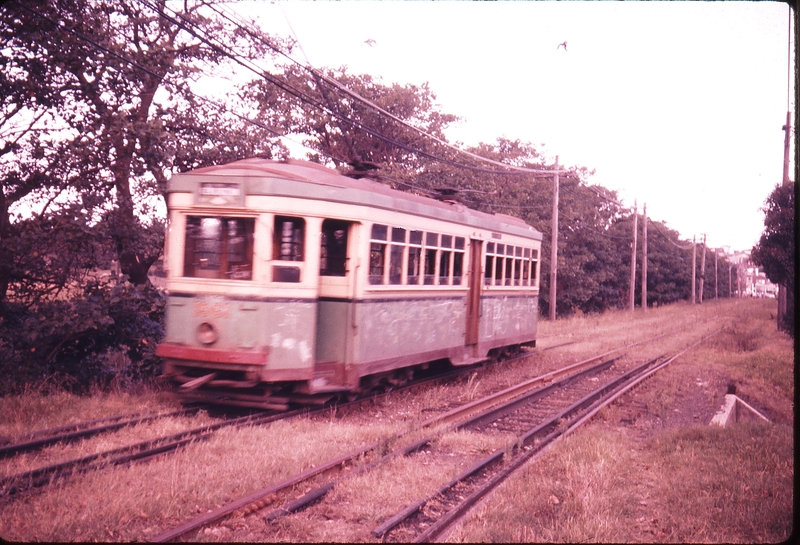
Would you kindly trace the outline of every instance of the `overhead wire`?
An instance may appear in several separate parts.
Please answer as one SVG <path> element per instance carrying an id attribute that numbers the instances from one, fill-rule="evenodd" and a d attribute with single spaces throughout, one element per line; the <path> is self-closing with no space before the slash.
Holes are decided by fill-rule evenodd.
<path id="1" fill-rule="evenodd" d="M 383 115 L 432 140 L 457 152 L 485 162 L 523 173 L 551 175 L 557 173 L 566 173 L 566 170 L 559 170 L 533 169 L 511 165 L 490 159 L 457 147 L 419 128 L 412 125 L 348 88 L 333 78 L 328 77 L 312 66 L 300 45 L 301 50 L 306 58 L 308 64 L 304 65 L 274 45 L 264 40 L 258 35 L 220 12 L 214 5 L 209 5 L 211 9 L 235 24 L 272 49 L 308 71 L 314 76 L 319 78 L 355 99 L 372 108 Z M 287 16 L 287 24 L 292 28 Z M 227 11 L 232 11 L 229 7 L 225 6 Z M 299 39 L 295 36 L 295 40 L 300 44 Z"/>
<path id="2" fill-rule="evenodd" d="M 271 83 L 305 103 L 318 108 L 341 119 L 342 116 L 301 91 L 281 81 L 256 65 L 251 66 L 244 62 L 239 55 L 232 53 L 219 44 L 212 43 L 209 39 L 201 35 L 195 30 L 168 16 L 147 0 L 138 1 L 205 43 L 214 50 L 266 79 Z M 102 45 L 96 41 L 67 26 L 63 20 L 57 21 L 15 0 L 10 0 L 25 10 L 58 26 L 95 47 L 136 68 L 161 80 L 165 74 L 160 74 Z M 273 129 L 261 122 L 242 115 L 214 101 L 196 93 L 183 84 L 167 82 L 179 89 L 190 94 L 223 112 L 231 114 L 268 132 L 276 137 L 292 140 L 289 136 Z M 416 152 L 433 160 L 495 174 L 507 174 L 507 172 L 477 168 L 434 156 L 393 140 L 349 119 L 342 119 L 355 125 L 376 137 L 397 145 L 411 152 Z M 528 169 L 495 161 L 466 152 L 478 159 L 529 174 L 544 174 L 569 173 L 565 170 L 550 170 Z M 306 69 L 371 107 L 382 110 L 369 101 L 350 91 L 334 80 L 323 75 L 309 65 Z M 551 205 L 531 206 L 501 205 L 475 201 L 470 201 L 486 206 L 522 210 L 532 210 L 547 209 Z M 380 111 L 407 126 L 459 152 L 464 152 L 402 121 L 385 111 Z M 432 194 L 438 193 L 436 189 L 428 189 L 395 179 L 389 181 Z M 615 205 L 625 208 L 621 203 L 604 195 L 589 185 L 583 185 L 599 197 Z M 564 192 L 585 203 L 595 206 L 597 205 L 577 195 L 573 189 L 561 188 Z M 348 162 L 321 150 L 308 148 L 335 161 Z M 625 238 L 598 231 L 587 226 L 583 227 L 603 236 L 618 239 Z M 692 246 L 681 246 L 672 241 L 669 236 L 662 231 L 668 241 L 679 248 L 686 249 Z M 265 45 L 286 56 L 285 52 L 262 40 Z M 170 8 L 185 21 L 189 20 Z M 576 221 L 573 217 L 568 220 Z M 240 26 L 243 30 L 250 31 Z M 295 141 L 299 145 L 306 146 Z"/>
<path id="3" fill-rule="evenodd" d="M 166 8 L 184 21 L 183 23 L 165 13 L 161 6 L 154 6 L 150 0 L 139 0 L 139 2 L 148 7 L 165 19 L 184 30 L 210 47 L 275 85 L 279 88 L 291 94 L 303 102 L 323 111 L 344 122 L 355 126 L 372 136 L 411 153 L 453 166 L 480 172 L 496 174 L 504 174 L 509 172 L 489 169 L 474 166 L 444 158 L 408 145 L 386 136 L 379 132 L 359 122 L 348 118 L 335 111 L 331 111 L 327 106 L 280 80 L 265 70 L 261 69 L 250 62 L 244 62 L 239 55 L 231 52 L 222 44 L 214 43 L 200 31 L 196 29 L 191 21 L 171 8 Z M 509 165 L 494 162 L 508 169 Z"/>

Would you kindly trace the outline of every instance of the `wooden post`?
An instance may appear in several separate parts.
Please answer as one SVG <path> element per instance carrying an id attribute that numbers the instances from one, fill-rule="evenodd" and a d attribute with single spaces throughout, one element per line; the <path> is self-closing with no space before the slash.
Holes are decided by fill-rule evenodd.
<path id="1" fill-rule="evenodd" d="M 782 128 L 785 132 L 784 147 L 783 178 L 782 185 L 790 185 L 789 170 L 790 138 L 791 128 L 791 112 L 787 110 L 786 125 Z M 787 286 L 779 284 L 777 294 L 777 313 L 776 320 L 778 329 L 780 329 L 787 311 Z"/>
<path id="2" fill-rule="evenodd" d="M 697 242 L 694 235 L 692 235 L 692 304 L 696 303 L 694 295 L 695 294 L 694 287 L 694 282 L 695 272 L 697 269 Z"/>
<path id="3" fill-rule="evenodd" d="M 716 247 L 714 251 L 715 255 L 715 299 L 718 299 L 718 251 Z"/>
<path id="4" fill-rule="evenodd" d="M 556 172 L 554 176 L 554 188 L 551 236 L 551 256 L 550 279 L 550 303 L 549 316 L 550 320 L 556 320 L 556 299 L 557 277 L 557 254 L 558 232 L 558 212 L 559 190 L 558 157 L 556 156 L 555 164 Z"/>
<path id="5" fill-rule="evenodd" d="M 629 303 L 630 311 L 633 312 L 635 307 L 635 277 L 636 263 L 638 219 L 638 206 L 636 200 L 634 204 L 633 225 L 632 250 L 631 259 L 630 285 L 629 292 Z"/>
<path id="6" fill-rule="evenodd" d="M 728 298 L 732 298 L 732 263 L 729 263 L 729 287 Z"/>
<path id="7" fill-rule="evenodd" d="M 701 261 L 701 265 L 699 287 L 699 303 L 702 304 L 704 299 L 703 295 L 704 293 L 704 284 L 705 268 L 706 246 L 706 236 L 704 233 L 703 246 L 703 251 Z"/>
<path id="8" fill-rule="evenodd" d="M 647 228 L 648 220 L 646 212 L 646 202 L 643 206 L 642 245 L 642 285 L 641 289 L 642 297 L 641 305 L 643 311 L 647 311 L 647 235 Z"/>

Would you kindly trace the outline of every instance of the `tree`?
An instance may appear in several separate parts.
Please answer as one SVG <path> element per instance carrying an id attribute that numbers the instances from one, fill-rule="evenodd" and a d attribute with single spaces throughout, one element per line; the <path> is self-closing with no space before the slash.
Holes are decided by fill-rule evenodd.
<path id="1" fill-rule="evenodd" d="M 169 173 L 257 155 L 268 156 L 285 152 L 262 128 L 228 109 L 234 100 L 222 106 L 193 94 L 190 83 L 217 71 L 227 73 L 238 58 L 270 58 L 269 38 L 223 23 L 209 11 L 210 2 L 194 1 L 176 4 L 160 0 L 52 0 L 48 2 L 8 2 L 0 8 L 0 276 L 0 350 L 3 354 L 2 372 L 27 382 L 57 371 L 90 380 L 86 369 L 100 369 L 105 352 L 120 342 L 136 373 L 153 367 L 153 349 L 160 336 L 161 296 L 149 286 L 147 271 L 161 253 L 164 226 L 152 210 L 163 198 Z M 135 285 L 109 282 L 97 276 L 97 269 L 106 269 L 116 259 L 124 275 Z"/>
<path id="2" fill-rule="evenodd" d="M 337 70 L 309 70 L 300 66 L 285 66 L 281 75 L 282 84 L 278 87 L 270 80 L 253 81 L 246 95 L 259 112 L 259 119 L 285 133 L 299 135 L 311 151 L 306 155 L 313 161 L 332 165 L 358 177 L 379 169 L 378 175 L 406 179 L 417 174 L 432 160 L 424 154 L 435 153 L 441 146 L 406 125 L 409 124 L 444 141 L 443 129 L 459 118 L 441 112 L 435 102 L 435 96 L 426 85 L 384 85 L 380 80 L 369 75 L 349 75 L 344 67 Z M 401 123 L 378 111 L 361 98 L 405 122 Z"/>
<path id="3" fill-rule="evenodd" d="M 764 209 L 765 215 L 765 229 L 761 236 L 758 244 L 752 249 L 751 260 L 757 265 L 763 268 L 768 279 L 786 291 L 787 300 L 786 311 L 783 317 L 783 323 L 778 323 L 780 327 L 794 336 L 795 240 L 795 183 L 778 185 L 766 200 Z"/>
<path id="4" fill-rule="evenodd" d="M 2 11 L 2 59 L 8 68 L 3 75 L 4 98 L 3 139 L 0 151 L 8 150 L 9 160 L 2 165 L 3 195 L 0 199 L 0 234 L 8 238 L 9 206 L 23 197 L 80 202 L 91 218 L 103 219 L 122 271 L 135 284 L 147 283 L 147 270 L 160 255 L 162 240 L 145 217 L 149 206 L 163 195 L 167 178 L 174 169 L 192 168 L 254 155 L 270 155 L 277 146 L 245 120 L 191 93 L 187 83 L 232 63 L 235 53 L 250 58 L 269 58 L 268 37 L 258 39 L 236 27 L 230 28 L 208 14 L 208 2 L 196 1 L 174 6 L 164 0 L 141 2 L 129 0 L 56 0 L 27 5 L 10 3 Z"/>

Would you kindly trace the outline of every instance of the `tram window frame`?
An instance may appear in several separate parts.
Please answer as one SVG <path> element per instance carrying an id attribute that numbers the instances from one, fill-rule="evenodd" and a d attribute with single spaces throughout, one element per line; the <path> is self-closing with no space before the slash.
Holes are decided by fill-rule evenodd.
<path id="1" fill-rule="evenodd" d="M 388 226 L 381 224 L 373 224 L 371 229 L 370 254 L 368 276 L 369 285 L 381 285 L 385 283 L 384 276 L 386 269 L 386 249 L 388 237 Z"/>
<path id="2" fill-rule="evenodd" d="M 399 285 L 403 284 L 404 258 L 406 252 L 407 230 L 399 227 L 391 227 L 391 245 L 389 253 L 388 278 L 388 284 L 393 285 Z"/>
<path id="3" fill-rule="evenodd" d="M 412 230 L 409 233 L 408 256 L 406 271 L 406 281 L 407 285 L 419 285 L 422 278 L 421 271 L 423 248 L 422 242 L 424 231 Z"/>
<path id="4" fill-rule="evenodd" d="M 466 279 L 465 268 L 466 237 L 380 224 L 373 224 L 370 240 L 370 266 L 368 272 L 368 283 L 374 286 L 382 285 L 393 286 L 461 286 Z"/>
<path id="5" fill-rule="evenodd" d="M 465 256 L 466 238 L 457 236 L 454 239 L 454 248 L 452 262 L 452 285 L 457 286 L 463 285 L 464 277 L 464 268 Z"/>
<path id="6" fill-rule="evenodd" d="M 327 218 L 322 221 L 321 231 L 320 254 L 320 276 L 339 277 L 343 277 L 347 276 L 349 259 L 347 254 L 348 248 L 349 230 L 351 223 L 346 221 Z"/>
<path id="7" fill-rule="evenodd" d="M 429 232 L 425 232 L 425 244 L 423 252 L 424 257 L 423 268 L 423 281 L 424 285 L 437 285 L 437 281 L 439 272 L 439 261 L 438 257 L 439 251 L 439 233 Z"/>
<path id="8" fill-rule="evenodd" d="M 491 242 L 486 244 L 484 279 L 484 286 L 496 288 L 509 287 L 525 287 L 535 289 L 539 288 L 536 278 L 539 250 L 513 244 L 498 244 Z"/>
<path id="9" fill-rule="evenodd" d="M 183 274 L 184 277 L 252 281 L 254 277 L 254 243 L 255 217 L 207 216 L 186 216 Z M 208 236 L 200 237 L 205 220 L 218 222 L 218 228 L 214 233 L 208 232 Z M 216 257 L 209 263 L 209 257 L 202 258 L 201 255 L 212 255 Z M 205 249 L 197 248 L 200 242 L 204 242 Z M 206 267 L 201 264 L 204 260 L 213 267 Z M 240 259 L 234 259 L 233 254 L 239 254 Z M 239 250 L 234 250 L 234 245 L 238 246 Z M 236 231 L 231 231 L 232 226 Z"/>
<path id="10" fill-rule="evenodd" d="M 303 217 L 275 215 L 273 220 L 272 281 L 280 283 L 300 283 L 302 279 L 302 266 L 295 266 L 283 265 L 283 263 L 305 263 L 305 253 L 306 221 Z"/>

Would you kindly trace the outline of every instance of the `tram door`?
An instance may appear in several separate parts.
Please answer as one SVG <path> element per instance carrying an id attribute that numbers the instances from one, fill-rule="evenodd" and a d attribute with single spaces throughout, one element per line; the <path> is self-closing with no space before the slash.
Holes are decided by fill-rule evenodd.
<path id="1" fill-rule="evenodd" d="M 355 253 L 357 223 L 325 218 L 322 224 L 321 234 L 319 299 L 317 313 L 315 374 L 321 373 L 329 376 L 331 383 L 342 383 L 345 365 L 349 360 L 349 354 L 352 349 L 352 329 L 354 306 L 354 285 L 356 273 L 353 266 L 355 260 L 351 258 Z"/>
<path id="2" fill-rule="evenodd" d="M 473 346 L 477 344 L 479 336 L 481 281 L 481 271 L 482 241 L 470 239 L 470 261 L 468 283 L 466 330 L 465 343 L 468 346 Z"/>

